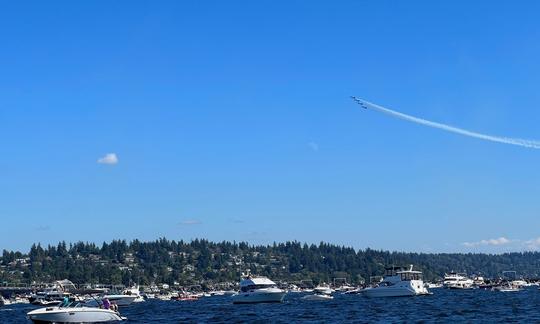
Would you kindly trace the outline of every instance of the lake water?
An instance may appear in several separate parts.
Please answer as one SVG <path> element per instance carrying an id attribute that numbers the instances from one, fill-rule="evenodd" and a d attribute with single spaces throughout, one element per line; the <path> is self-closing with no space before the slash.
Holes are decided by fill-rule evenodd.
<path id="1" fill-rule="evenodd" d="M 282 304 L 233 305 L 229 297 L 208 297 L 195 301 L 166 301 L 152 300 L 141 303 L 136 303 L 120 309 L 121 314 L 128 317 L 127 323 L 243 323 L 247 322 L 264 323 L 285 323 L 298 322 L 321 323 L 346 323 L 377 322 L 381 323 L 398 322 L 481 322 L 485 323 L 502 322 L 540 322 L 540 290 L 532 287 L 519 292 L 495 292 L 484 290 L 456 290 L 434 289 L 433 295 L 416 297 L 388 298 L 369 299 L 360 295 L 344 295 L 336 294 L 332 301 L 309 301 L 300 299 L 303 294 L 289 293 Z M 0 307 L 0 323 L 32 323 L 26 319 L 26 313 L 37 307 L 26 304 L 19 304 Z"/>

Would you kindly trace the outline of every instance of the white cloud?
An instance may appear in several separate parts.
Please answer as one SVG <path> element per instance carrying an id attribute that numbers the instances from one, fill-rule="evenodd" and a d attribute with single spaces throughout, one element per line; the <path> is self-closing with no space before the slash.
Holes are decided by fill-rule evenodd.
<path id="1" fill-rule="evenodd" d="M 532 250 L 536 250 L 540 249 L 540 237 L 538 237 L 538 238 L 525 241 L 524 243 L 527 249 Z"/>
<path id="2" fill-rule="evenodd" d="M 197 225 L 203 223 L 199 220 L 193 219 L 187 219 L 189 220 L 184 220 L 179 223 L 179 225 Z"/>
<path id="3" fill-rule="evenodd" d="M 504 237 L 501 237 L 493 239 L 482 240 L 475 242 L 465 242 L 461 244 L 465 246 L 468 247 L 489 246 L 497 246 L 504 245 L 512 243 L 512 240 L 508 239 Z"/>
<path id="4" fill-rule="evenodd" d="M 317 143 L 313 142 L 308 142 L 308 146 L 314 151 L 317 152 L 319 149 L 319 145 Z"/>
<path id="5" fill-rule="evenodd" d="M 101 164 L 114 165 L 118 163 L 119 161 L 117 155 L 114 153 L 108 153 L 103 157 L 99 158 L 97 161 L 97 163 Z"/>

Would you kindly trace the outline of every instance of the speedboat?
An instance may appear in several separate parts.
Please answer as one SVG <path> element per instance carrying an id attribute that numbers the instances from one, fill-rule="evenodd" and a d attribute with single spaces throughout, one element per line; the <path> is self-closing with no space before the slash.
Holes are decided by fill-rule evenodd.
<path id="1" fill-rule="evenodd" d="M 196 301 L 199 299 L 198 295 L 189 293 L 187 292 L 179 292 L 178 294 L 174 295 L 170 298 L 171 300 L 182 301 Z"/>
<path id="2" fill-rule="evenodd" d="M 314 292 L 318 294 L 324 294 L 329 295 L 333 293 L 334 291 L 330 286 L 323 284 L 314 288 L 313 291 Z"/>
<path id="3" fill-rule="evenodd" d="M 472 289 L 473 287 L 473 280 L 467 277 L 463 274 L 453 272 L 450 273 L 445 275 L 443 283 L 444 288 L 455 289 Z"/>
<path id="4" fill-rule="evenodd" d="M 443 286 L 443 284 L 441 283 L 427 283 L 425 284 L 426 288 L 431 289 L 435 289 L 444 287 Z"/>
<path id="5" fill-rule="evenodd" d="M 514 283 L 514 281 L 508 281 L 498 286 L 494 286 L 492 289 L 493 291 L 506 292 L 517 292 L 522 290 L 520 286 Z"/>
<path id="6" fill-rule="evenodd" d="M 32 294 L 29 298 L 30 303 L 42 306 L 55 305 L 62 301 L 66 297 L 71 295 L 60 288 L 55 286 L 56 287 L 50 287 L 46 288 L 42 291 L 37 292 L 36 294 Z"/>
<path id="7" fill-rule="evenodd" d="M 323 301 L 332 300 L 334 297 L 332 295 L 323 293 L 315 293 L 317 294 L 312 294 L 302 297 L 302 299 L 307 300 Z"/>
<path id="8" fill-rule="evenodd" d="M 270 303 L 275 302 L 279 303 L 282 302 L 287 292 L 277 287 L 276 283 L 265 277 L 256 277 L 248 276 L 240 281 L 240 291 L 232 296 L 231 297 L 234 304 L 251 303 Z"/>
<path id="9" fill-rule="evenodd" d="M 409 269 L 405 269 L 401 267 L 390 267 L 386 268 L 385 275 L 383 279 L 377 286 L 364 289 L 362 292 L 366 297 L 394 297 L 407 296 L 426 295 L 430 293 L 424 286 L 422 278 L 422 272 L 412 270 L 413 266 L 411 265 Z"/>
<path id="10" fill-rule="evenodd" d="M 82 307 L 78 304 L 73 307 L 48 307 L 37 309 L 27 313 L 27 318 L 31 320 L 35 323 L 97 323 L 104 322 L 121 321 L 128 318 L 121 317 L 119 313 L 111 310 L 89 307 Z"/>

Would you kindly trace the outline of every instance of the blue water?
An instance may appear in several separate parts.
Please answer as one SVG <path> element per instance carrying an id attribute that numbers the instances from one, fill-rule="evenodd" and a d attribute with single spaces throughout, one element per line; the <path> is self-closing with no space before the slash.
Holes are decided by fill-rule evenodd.
<path id="1" fill-rule="evenodd" d="M 128 317 L 127 323 L 222 323 L 226 322 L 285 323 L 297 322 L 318 323 L 351 323 L 374 322 L 384 323 L 395 322 L 480 322 L 484 323 L 503 322 L 540 322 L 540 291 L 532 287 L 520 292 L 495 292 L 483 290 L 472 290 L 462 291 L 435 289 L 433 295 L 408 298 L 383 298 L 371 299 L 358 295 L 344 295 L 336 294 L 332 301 L 308 301 L 300 299 L 303 294 L 293 293 L 288 294 L 283 304 L 233 305 L 228 297 L 208 297 L 195 301 L 166 301 L 152 300 L 141 303 L 136 303 L 120 309 L 122 315 Z M 19 304 L 0 307 L 0 323 L 32 323 L 26 319 L 26 313 L 37 307 L 30 305 Z"/>

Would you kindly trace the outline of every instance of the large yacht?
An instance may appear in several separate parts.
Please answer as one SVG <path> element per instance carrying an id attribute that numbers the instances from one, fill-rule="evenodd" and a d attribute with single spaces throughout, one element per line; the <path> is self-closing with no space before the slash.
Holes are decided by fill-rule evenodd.
<path id="1" fill-rule="evenodd" d="M 445 288 L 456 289 L 469 289 L 473 288 L 474 281 L 463 274 L 453 272 L 450 273 L 445 275 L 444 279 L 443 284 Z"/>
<path id="2" fill-rule="evenodd" d="M 407 269 L 400 267 L 389 267 L 385 269 L 385 274 L 383 279 L 377 286 L 364 289 L 362 292 L 366 297 L 391 297 L 408 296 L 425 295 L 430 293 L 428 291 L 424 286 L 422 278 L 422 273 L 419 271 L 413 271 L 413 267 L 412 265 Z"/>
<path id="3" fill-rule="evenodd" d="M 275 282 L 265 277 L 258 277 L 248 276 L 240 281 L 240 291 L 237 293 L 231 296 L 233 303 L 237 304 L 248 303 L 259 303 L 282 302 L 287 291 L 278 288 Z"/>

